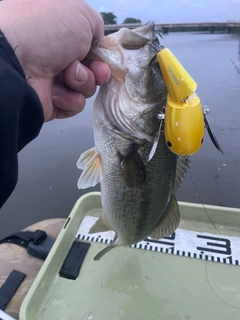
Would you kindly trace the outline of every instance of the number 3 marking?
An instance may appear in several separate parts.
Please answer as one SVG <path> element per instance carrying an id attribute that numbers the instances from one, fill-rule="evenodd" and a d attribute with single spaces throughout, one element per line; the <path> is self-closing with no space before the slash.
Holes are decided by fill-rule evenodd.
<path id="1" fill-rule="evenodd" d="M 208 236 L 197 235 L 197 238 L 200 238 L 209 240 L 213 240 L 216 242 L 206 242 L 207 246 L 209 246 L 209 248 L 205 247 L 197 247 L 197 250 L 203 251 L 207 251 L 209 252 L 222 254 L 226 255 L 230 255 L 231 253 L 231 243 L 229 239 L 223 238 L 214 237 Z M 222 250 L 216 249 L 214 249 L 214 247 L 223 248 Z"/>

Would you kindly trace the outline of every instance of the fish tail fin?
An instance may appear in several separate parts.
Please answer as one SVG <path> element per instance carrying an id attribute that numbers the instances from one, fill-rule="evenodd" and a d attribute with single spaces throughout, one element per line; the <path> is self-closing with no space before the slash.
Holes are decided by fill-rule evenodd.
<path id="1" fill-rule="evenodd" d="M 99 252 L 94 258 L 95 261 L 100 260 L 102 256 L 110 250 L 116 247 L 116 245 L 112 245 L 108 246 Z"/>

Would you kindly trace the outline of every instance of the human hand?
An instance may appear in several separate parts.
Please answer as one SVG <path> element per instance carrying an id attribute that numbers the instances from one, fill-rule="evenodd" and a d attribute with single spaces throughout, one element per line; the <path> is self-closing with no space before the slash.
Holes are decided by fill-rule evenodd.
<path id="1" fill-rule="evenodd" d="M 84 1 L 80 0 L 9 0 L 0 2 L 0 27 L 14 50 L 24 71 L 29 83 L 36 91 L 41 101 L 44 113 L 45 121 L 52 120 L 56 118 L 64 118 L 72 116 L 80 112 L 84 107 L 86 98 L 92 96 L 96 90 L 96 85 L 101 85 L 108 81 L 110 74 L 110 68 L 103 62 L 90 60 L 87 57 L 91 44 L 93 38 L 102 38 L 104 35 L 104 25 L 101 16 Z"/>

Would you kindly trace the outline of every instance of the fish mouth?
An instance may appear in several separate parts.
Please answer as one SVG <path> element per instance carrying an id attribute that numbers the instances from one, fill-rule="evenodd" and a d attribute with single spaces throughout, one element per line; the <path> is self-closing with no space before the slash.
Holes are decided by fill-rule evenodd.
<path id="1" fill-rule="evenodd" d="M 89 58 L 95 60 L 99 60 L 103 61 L 107 63 L 111 66 L 111 62 L 117 60 L 122 63 L 124 54 L 131 54 L 131 51 L 136 50 L 142 49 L 146 46 L 150 47 L 149 52 L 149 63 L 156 54 L 158 50 L 159 44 L 159 40 L 156 36 L 155 28 L 155 24 L 152 20 L 146 24 L 140 27 L 131 30 L 126 28 L 122 28 L 118 31 L 114 33 L 108 35 L 103 38 L 99 39 L 95 38 L 92 42 L 91 49 L 89 53 Z"/>

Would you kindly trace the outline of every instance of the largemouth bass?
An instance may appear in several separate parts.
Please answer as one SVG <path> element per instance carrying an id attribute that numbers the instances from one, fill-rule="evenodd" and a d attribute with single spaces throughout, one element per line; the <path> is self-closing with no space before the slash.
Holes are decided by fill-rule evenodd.
<path id="1" fill-rule="evenodd" d="M 95 147 L 83 153 L 78 161 L 77 166 L 83 170 L 78 182 L 78 188 L 88 188 L 101 182 L 101 197 L 103 212 L 101 216 L 91 228 L 89 233 L 103 232 L 110 230 L 115 231 L 115 238 L 113 243 L 98 254 L 95 259 L 99 259 L 106 251 L 116 246 L 127 246 L 138 242 L 149 236 L 158 239 L 173 233 L 179 224 L 180 216 L 177 202 L 175 196 L 175 191 L 186 168 L 186 165 L 179 165 L 177 156 L 167 148 L 164 136 L 160 129 L 160 121 L 158 115 L 164 111 L 167 93 L 165 85 L 158 64 L 153 62 L 157 51 L 151 46 L 154 36 L 154 23 L 153 22 L 132 31 L 124 28 L 97 41 L 92 48 L 92 55 L 108 64 L 111 69 L 111 80 L 100 88 L 94 104 L 93 120 Z"/>

